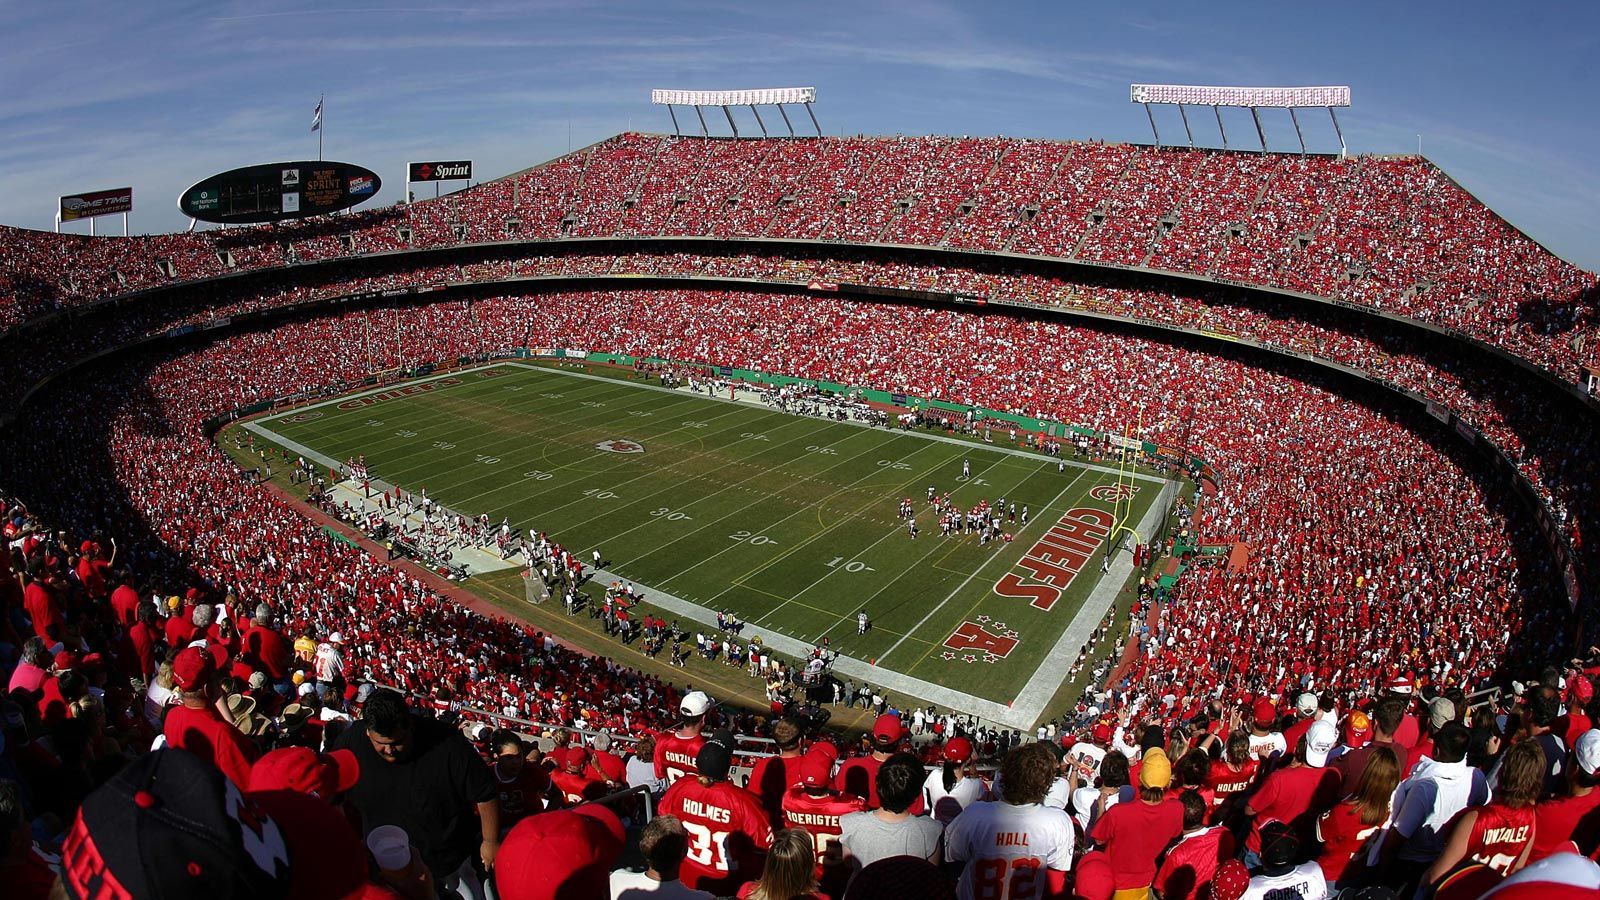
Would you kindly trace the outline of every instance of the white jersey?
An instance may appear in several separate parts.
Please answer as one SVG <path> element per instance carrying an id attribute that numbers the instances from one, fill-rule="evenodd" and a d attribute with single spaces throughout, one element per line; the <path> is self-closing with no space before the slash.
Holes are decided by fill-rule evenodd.
<path id="1" fill-rule="evenodd" d="M 923 785 L 923 796 L 925 807 L 934 818 L 942 824 L 948 825 L 962 810 L 973 803 L 988 798 L 988 790 L 981 777 L 963 777 L 949 790 L 945 790 L 943 766 L 932 769 Z"/>
<path id="2" fill-rule="evenodd" d="M 1248 737 L 1249 751 L 1264 763 L 1275 755 L 1283 755 L 1289 751 L 1283 734 L 1277 730 L 1263 736 L 1258 736 L 1252 733 Z"/>
<path id="3" fill-rule="evenodd" d="M 1107 751 L 1097 745 L 1081 740 L 1066 751 L 1066 756 L 1076 764 L 1081 777 L 1090 782 L 1097 777 Z"/>
<path id="4" fill-rule="evenodd" d="M 1320 865 L 1314 860 L 1303 864 L 1281 876 L 1257 875 L 1251 878 L 1249 886 L 1240 900 L 1288 900 L 1295 897 L 1304 900 L 1325 900 L 1328 896 L 1327 882 Z"/>
<path id="5" fill-rule="evenodd" d="M 1063 811 L 1036 804 L 1018 806 L 1000 801 L 979 801 L 968 806 L 946 827 L 946 859 L 965 863 L 957 888 L 960 900 L 1033 900 L 1044 896 L 1049 882 L 1044 869 L 1066 872 L 1071 868 L 1075 837 L 1071 822 Z"/>

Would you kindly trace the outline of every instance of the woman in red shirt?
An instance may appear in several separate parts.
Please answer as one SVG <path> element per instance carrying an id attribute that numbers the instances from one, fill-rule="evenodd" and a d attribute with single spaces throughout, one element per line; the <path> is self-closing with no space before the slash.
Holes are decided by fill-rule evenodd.
<path id="1" fill-rule="evenodd" d="M 1444 849 L 1425 874 L 1423 884 L 1436 885 L 1457 868 L 1475 864 L 1486 866 L 1504 877 L 1515 873 L 1527 862 L 1535 837 L 1534 807 L 1544 784 L 1544 753 L 1537 741 L 1525 740 L 1512 745 L 1502 761 L 1499 782 L 1491 803 L 1462 811 L 1452 823 Z"/>
<path id="2" fill-rule="evenodd" d="M 1354 792 L 1321 816 L 1316 825 L 1316 837 L 1324 846 L 1318 860 L 1331 891 L 1335 890 L 1340 882 L 1351 880 L 1363 867 L 1363 863 L 1352 859 L 1388 819 L 1391 795 L 1401 779 L 1403 764 L 1395 750 L 1386 745 L 1379 745 L 1369 754 L 1366 764 L 1357 778 Z"/>

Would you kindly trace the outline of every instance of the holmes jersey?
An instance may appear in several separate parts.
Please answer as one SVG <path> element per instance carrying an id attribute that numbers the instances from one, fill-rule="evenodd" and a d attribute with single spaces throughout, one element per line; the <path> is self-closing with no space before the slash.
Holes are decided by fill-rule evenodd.
<path id="1" fill-rule="evenodd" d="M 675 816 L 680 819 L 687 834 L 689 846 L 679 877 L 685 886 L 708 891 L 719 896 L 732 895 L 743 882 L 760 877 L 761 856 L 772 844 L 773 832 L 764 809 L 753 794 L 726 781 L 705 785 L 693 775 L 675 781 L 662 798 L 658 814 Z"/>
<path id="2" fill-rule="evenodd" d="M 1000 801 L 980 801 L 967 806 L 946 828 L 946 859 L 965 863 L 958 886 L 960 900 L 1032 900 L 1046 896 L 1049 870 L 1065 872 L 1071 869 L 1075 832 L 1066 812 L 1036 804 L 1018 806 Z"/>

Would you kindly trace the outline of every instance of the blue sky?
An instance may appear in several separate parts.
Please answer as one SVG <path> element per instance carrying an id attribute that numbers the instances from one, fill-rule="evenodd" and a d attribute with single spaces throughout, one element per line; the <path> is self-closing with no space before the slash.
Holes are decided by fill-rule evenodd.
<path id="1" fill-rule="evenodd" d="M 179 190 L 209 173 L 240 165 L 316 155 L 309 119 L 319 93 L 327 93 L 326 155 L 372 167 L 387 180 L 378 203 L 398 199 L 406 160 L 472 158 L 480 178 L 507 173 L 626 129 L 669 130 L 666 110 L 648 105 L 648 89 L 816 85 L 818 117 L 828 133 L 985 134 L 1148 141 L 1145 113 L 1126 99 L 1132 81 L 1216 84 L 1350 84 L 1355 104 L 1340 117 L 1352 152 L 1415 152 L 1420 132 L 1425 153 L 1486 202 L 1554 250 L 1593 271 L 1600 267 L 1600 117 L 1594 113 L 1600 51 L 1600 5 L 1589 3 L 1118 4 L 969 2 L 742 3 L 412 2 L 333 0 L 320 6 L 286 2 L 0 2 L 8 33 L 0 60 L 0 222 L 49 229 L 57 193 L 134 185 L 136 232 L 174 230 L 186 224 L 174 206 Z M 1337 148 L 1324 112 L 1301 117 L 1314 150 Z M 1286 113 L 1263 114 L 1272 147 L 1297 147 Z M 1254 134 L 1247 112 L 1226 119 L 1236 147 Z M 1192 116 L 1200 142 L 1217 144 L 1214 120 Z M 1168 141 L 1182 135 L 1175 109 L 1158 117 Z"/>

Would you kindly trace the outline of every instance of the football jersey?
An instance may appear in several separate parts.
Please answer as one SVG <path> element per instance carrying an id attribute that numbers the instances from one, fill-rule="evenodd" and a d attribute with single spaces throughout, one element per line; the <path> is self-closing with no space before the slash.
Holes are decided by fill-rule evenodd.
<path id="1" fill-rule="evenodd" d="M 1504 876 L 1512 874 L 1516 863 L 1533 839 L 1535 816 L 1533 807 L 1511 808 L 1495 802 L 1475 809 L 1477 814 L 1468 841 L 1465 858 L 1485 865 Z"/>
<path id="2" fill-rule="evenodd" d="M 1246 761 L 1237 772 L 1222 760 L 1216 760 L 1211 763 L 1206 782 L 1214 792 L 1213 805 L 1220 806 L 1233 796 L 1248 791 L 1259 770 L 1259 761 L 1253 758 Z"/>
<path id="3" fill-rule="evenodd" d="M 837 840 L 841 833 L 840 818 L 847 814 L 866 810 L 865 802 L 855 796 L 826 793 L 819 796 L 810 794 L 803 788 L 795 787 L 785 792 L 782 798 L 783 823 L 785 827 L 802 829 L 813 836 L 817 863 L 819 870 L 829 842 Z"/>
<path id="4" fill-rule="evenodd" d="M 722 895 L 732 894 L 743 882 L 760 876 L 762 854 L 772 845 L 773 832 L 765 812 L 756 797 L 748 791 L 725 781 L 702 784 L 699 778 L 690 776 L 674 782 L 662 799 L 657 815 L 671 815 L 680 819 L 688 837 L 688 852 L 680 872 L 680 879 L 686 886 Z"/>
<path id="5" fill-rule="evenodd" d="M 667 784 L 671 785 L 684 776 L 697 774 L 696 758 L 706 741 L 704 736 L 697 734 L 686 739 L 668 731 L 657 739 L 654 756 L 655 774 L 658 779 L 665 779 Z"/>
<path id="6" fill-rule="evenodd" d="M 1075 830 L 1064 811 L 1033 804 L 1019 806 L 999 801 L 979 801 L 968 806 L 946 827 L 946 859 L 965 863 L 958 884 L 958 896 L 963 900 L 1028 900 L 1045 896 L 1049 878 L 1041 869 L 1064 871 L 1071 869 Z"/>
<path id="7" fill-rule="evenodd" d="M 967 806 L 988 796 L 989 791 L 982 779 L 977 777 L 961 777 L 950 790 L 945 790 L 943 767 L 935 767 L 928 775 L 924 783 L 922 797 L 925 808 L 929 809 L 936 820 L 947 825 Z"/>
<path id="8" fill-rule="evenodd" d="M 597 799 L 607 794 L 606 783 L 590 776 L 586 773 L 573 773 L 565 771 L 558 771 L 550 774 L 550 779 L 562 794 L 565 802 L 570 806 Z"/>

